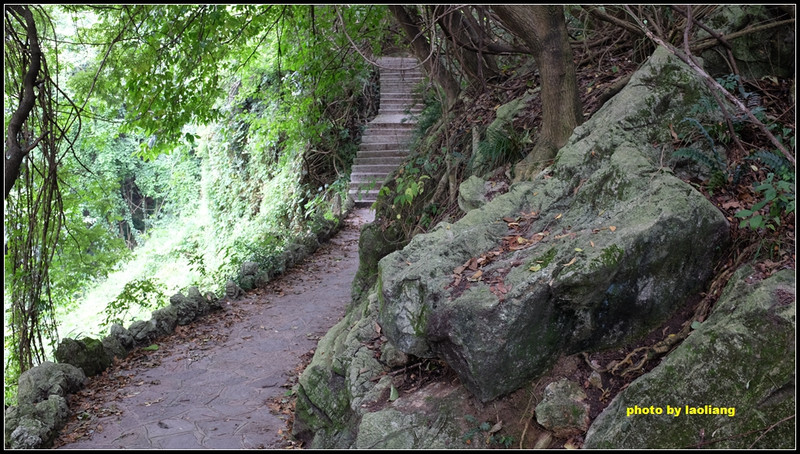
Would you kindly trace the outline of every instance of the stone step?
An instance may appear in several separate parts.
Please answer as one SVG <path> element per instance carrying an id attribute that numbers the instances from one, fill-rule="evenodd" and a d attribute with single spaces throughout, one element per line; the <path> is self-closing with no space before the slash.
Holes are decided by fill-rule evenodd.
<path id="1" fill-rule="evenodd" d="M 380 80 L 380 86 L 381 90 L 390 93 L 400 92 L 408 88 L 413 89 L 425 80 L 424 78 L 412 77 L 397 77 L 399 78 Z"/>
<path id="2" fill-rule="evenodd" d="M 413 106 L 417 105 L 422 106 L 422 103 L 418 100 L 412 98 L 410 99 L 402 99 L 391 98 L 387 99 L 380 99 L 380 106 L 389 105 L 393 106 L 398 105 L 404 105 Z"/>
<path id="3" fill-rule="evenodd" d="M 370 208 L 377 199 L 378 190 L 369 191 L 365 191 L 349 190 L 349 196 L 353 199 L 355 208 Z"/>
<path id="4" fill-rule="evenodd" d="M 418 100 L 419 98 L 416 94 L 410 93 L 395 92 L 393 93 L 387 92 L 382 94 L 380 98 L 381 101 L 390 100 L 410 100 L 408 101 Z"/>
<path id="5" fill-rule="evenodd" d="M 378 116 L 373 119 L 367 126 L 365 129 L 365 134 L 380 131 L 414 131 L 416 128 L 416 124 L 412 123 L 400 123 L 392 121 L 381 121 L 382 117 Z"/>
<path id="6" fill-rule="evenodd" d="M 363 189 L 379 188 L 385 183 L 389 174 L 383 173 L 372 173 L 368 174 L 360 173 L 359 174 L 351 173 L 350 187 L 353 188 L 365 188 Z"/>
<path id="7" fill-rule="evenodd" d="M 392 115 L 403 115 L 409 118 L 407 120 L 416 121 L 416 117 L 423 111 L 420 109 L 410 109 L 412 110 L 404 109 L 393 109 L 379 109 L 379 114 Z"/>
<path id="8" fill-rule="evenodd" d="M 379 113 L 390 113 L 390 111 L 401 114 L 408 112 L 417 114 L 423 111 L 423 107 L 418 105 L 392 104 L 381 104 L 379 108 Z"/>
<path id="9" fill-rule="evenodd" d="M 396 142 L 366 142 L 362 142 L 359 146 L 359 151 L 375 151 L 396 150 L 400 148 L 403 148 L 405 144 L 400 143 Z"/>
<path id="10" fill-rule="evenodd" d="M 393 166 L 397 166 L 401 164 L 405 159 L 405 155 L 397 155 L 395 156 L 365 157 L 357 157 L 354 159 L 353 166 L 389 165 Z"/>
<path id="11" fill-rule="evenodd" d="M 357 154 L 357 158 L 386 158 L 405 157 L 407 154 L 407 150 L 403 149 L 396 149 L 394 150 L 386 150 L 368 151 L 360 150 Z"/>
<path id="12" fill-rule="evenodd" d="M 425 78 L 423 77 L 399 76 L 395 78 L 380 79 L 380 87 L 383 89 L 389 89 L 389 92 L 394 92 L 393 88 L 398 88 L 413 87 L 418 84 L 424 82 Z"/>
<path id="13" fill-rule="evenodd" d="M 361 143 L 394 143 L 403 144 L 407 143 L 412 139 L 414 135 L 413 131 L 408 131 L 401 134 L 383 133 L 376 132 L 371 134 L 364 134 L 362 137 Z"/>
<path id="14" fill-rule="evenodd" d="M 409 81 L 407 82 L 402 82 L 382 83 L 380 89 L 385 94 L 396 94 L 406 92 L 413 94 L 420 81 Z"/>
<path id="15" fill-rule="evenodd" d="M 414 112 L 421 112 L 423 109 L 423 107 L 419 105 L 410 105 L 412 106 L 401 104 L 395 104 L 397 105 L 387 104 L 389 105 L 382 104 L 379 108 L 379 114 L 382 113 L 381 110 L 386 111 L 383 113 L 388 113 L 388 111 L 396 111 L 399 113 L 404 113 L 405 111 Z"/>
<path id="16" fill-rule="evenodd" d="M 374 173 L 379 173 L 387 175 L 397 168 L 398 164 L 394 164 L 383 162 L 384 163 L 370 164 L 365 164 L 361 163 L 352 165 L 352 173 L 360 174 L 367 173 L 371 174 Z M 402 162 L 402 159 L 399 160 Z"/>

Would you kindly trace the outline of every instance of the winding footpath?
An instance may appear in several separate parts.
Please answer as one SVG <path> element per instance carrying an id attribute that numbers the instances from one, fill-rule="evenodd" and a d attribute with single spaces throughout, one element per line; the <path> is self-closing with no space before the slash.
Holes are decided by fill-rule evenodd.
<path id="1" fill-rule="evenodd" d="M 59 449 L 282 449 L 291 444 L 285 437 L 288 412 L 280 404 L 299 375 L 303 356 L 311 355 L 318 341 L 343 315 L 351 297 L 351 285 L 358 266 L 358 242 L 360 225 L 371 220 L 371 211 L 359 209 L 350 214 L 343 229 L 303 262 L 270 283 L 267 288 L 254 290 L 243 297 L 156 342 L 160 346 L 157 351 L 139 351 L 108 369 L 102 376 L 95 378 L 70 406 L 75 414 L 56 443 Z"/>

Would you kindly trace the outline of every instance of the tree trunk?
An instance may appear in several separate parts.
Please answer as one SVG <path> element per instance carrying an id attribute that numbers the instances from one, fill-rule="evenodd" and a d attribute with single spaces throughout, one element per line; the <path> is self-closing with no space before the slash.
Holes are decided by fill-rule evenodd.
<path id="1" fill-rule="evenodd" d="M 15 15 L 19 21 L 24 20 L 24 27 L 27 33 L 28 49 L 22 49 L 22 54 L 29 54 L 30 59 L 27 66 L 27 71 L 23 79 L 22 94 L 18 108 L 14 111 L 8 124 L 4 167 L 4 185 L 5 197 L 7 198 L 20 173 L 20 168 L 23 160 L 32 147 L 30 143 L 25 143 L 25 150 L 20 142 L 21 131 L 35 105 L 35 98 L 34 87 L 41 68 L 42 52 L 39 45 L 38 36 L 33 15 L 29 7 L 17 5 L 8 5 L 5 12 L 7 25 L 10 25 L 9 15 Z M 23 61 L 28 60 L 23 56 Z"/>
<path id="2" fill-rule="evenodd" d="M 462 11 L 458 10 L 451 13 L 441 16 L 437 22 L 452 45 L 452 49 L 458 60 L 464 73 L 475 83 L 483 89 L 487 78 L 496 76 L 495 66 L 491 56 L 482 53 L 482 43 L 479 36 L 471 31 L 471 26 L 465 19 Z M 437 16 L 436 6 L 434 7 L 433 16 Z"/>
<path id="3" fill-rule="evenodd" d="M 517 176 L 525 178 L 531 176 L 535 170 L 554 158 L 558 149 L 565 145 L 573 131 L 583 120 L 581 103 L 578 95 L 575 69 L 562 6 L 542 5 L 493 6 L 493 10 L 506 28 L 530 47 L 539 69 L 541 80 L 542 119 L 543 123 L 539 138 L 533 151 L 517 167 Z"/>
<path id="4" fill-rule="evenodd" d="M 434 51 L 432 52 L 431 45 L 421 30 L 419 18 L 412 12 L 400 5 L 389 5 L 389 9 L 403 29 L 411 44 L 413 52 L 416 56 L 423 64 L 429 76 L 440 85 L 445 92 L 448 110 L 456 104 L 460 90 L 460 86 L 458 82 L 447 69 L 442 66 L 439 60 L 438 53 Z"/>

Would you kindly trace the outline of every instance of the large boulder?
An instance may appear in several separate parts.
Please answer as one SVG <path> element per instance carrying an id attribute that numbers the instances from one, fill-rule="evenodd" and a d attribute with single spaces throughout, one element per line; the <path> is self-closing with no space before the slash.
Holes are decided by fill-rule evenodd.
<path id="1" fill-rule="evenodd" d="M 750 283 L 752 268 L 744 267 L 733 276 L 710 316 L 681 345 L 650 372 L 636 380 L 623 390 L 595 420 L 587 433 L 583 447 L 597 449 L 678 449 L 696 447 L 707 447 L 715 449 L 790 449 L 796 446 L 794 414 L 796 410 L 795 386 L 796 282 L 793 270 L 784 270 L 759 283 Z"/>
<path id="2" fill-rule="evenodd" d="M 458 446 L 448 442 L 468 430 L 457 425 L 453 416 L 467 414 L 453 402 L 472 403 L 466 388 L 440 389 L 430 385 L 392 401 L 393 369 L 409 367 L 403 363 L 426 355 L 443 357 L 460 375 L 462 383 L 483 400 L 517 388 L 545 369 L 560 354 L 611 345 L 646 331 L 681 306 L 686 295 L 702 287 L 711 272 L 717 250 L 726 246 L 727 222 L 698 192 L 659 168 L 661 153 L 651 144 L 669 141 L 669 123 L 679 124 L 688 106 L 699 98 L 703 86 L 679 64 L 660 50 L 622 93 L 607 103 L 601 116 L 578 129 L 569 146 L 559 154 L 556 164 L 536 181 L 514 184 L 508 193 L 471 209 L 459 223 L 439 225 L 431 234 L 419 235 L 403 250 L 387 255 L 398 247 L 400 237 L 374 223 L 362 228 L 360 243 L 360 267 L 353 285 L 353 300 L 344 318 L 319 341 L 314 357 L 299 379 L 293 432 L 312 448 L 383 448 L 404 449 Z M 466 264 L 475 264 L 475 270 L 457 269 Z M 454 274 L 462 276 L 456 287 Z"/>
<path id="3" fill-rule="evenodd" d="M 702 288 L 711 274 L 718 255 L 728 240 L 728 223 L 722 214 L 697 190 L 661 168 L 662 143 L 669 147 L 669 124 L 678 124 L 706 88 L 693 72 L 664 50 L 659 48 L 632 78 L 628 86 L 575 132 L 567 145 L 559 151 L 554 164 L 533 181 L 512 185 L 509 192 L 470 212 L 455 224 L 442 223 L 430 233 L 416 236 L 406 247 L 379 261 L 379 323 L 388 339 L 407 355 L 443 358 L 476 396 L 485 401 L 512 391 L 547 371 L 559 355 L 612 347 L 645 333 L 672 315 L 690 295 Z"/>

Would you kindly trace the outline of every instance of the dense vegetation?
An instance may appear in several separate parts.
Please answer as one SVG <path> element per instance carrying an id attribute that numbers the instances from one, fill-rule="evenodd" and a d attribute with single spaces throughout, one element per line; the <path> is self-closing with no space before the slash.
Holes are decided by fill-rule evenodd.
<path id="1" fill-rule="evenodd" d="M 332 220 L 330 200 L 346 198 L 346 181 L 365 117 L 376 111 L 374 70 L 359 53 L 374 55 L 385 43 L 386 11 L 377 7 L 321 8 L 310 6 L 67 6 L 17 7 L 5 9 L 7 47 L 5 118 L 7 130 L 24 94 L 31 41 L 37 37 L 43 64 L 37 75 L 36 102 L 19 134 L 26 152 L 19 176 L 5 201 L 5 365 L 6 401 L 12 398 L 17 374 L 46 359 L 61 336 L 96 335 L 114 322 L 130 322 L 131 318 L 166 304 L 168 296 L 191 285 L 217 292 L 245 260 L 255 260 L 268 268 L 287 242 Z M 360 38 L 355 48 L 344 34 L 328 29 L 329 24 Z"/>
<path id="2" fill-rule="evenodd" d="M 574 127 L 623 86 L 627 77 L 660 43 L 686 56 L 720 45 L 724 70 L 707 77 L 744 103 L 746 111 L 727 112 L 725 124 L 701 124 L 690 119 L 675 125 L 673 150 L 665 157 L 694 162 L 699 170 L 694 184 L 715 200 L 737 226 L 737 250 L 768 258 L 775 264 L 794 259 L 794 101 L 787 102 L 794 65 L 774 54 L 775 76 L 749 79 L 737 69 L 728 40 L 793 25 L 795 11 L 776 6 L 735 31 L 715 32 L 726 24 L 713 17 L 716 7 L 575 7 L 559 8 L 419 6 L 203 5 L 6 6 L 5 101 L 6 153 L 20 162 L 17 176 L 7 158 L 5 213 L 5 370 L 7 402 L 19 373 L 48 358 L 59 337 L 91 334 L 166 303 L 168 295 L 192 285 L 217 292 L 243 261 L 254 260 L 269 268 L 288 242 L 327 223 L 345 195 L 349 170 L 364 121 L 376 112 L 377 77 L 367 58 L 403 47 L 418 57 L 434 83 L 422 88 L 427 108 L 420 118 L 416 154 L 390 179 L 376 205 L 378 221 L 399 248 L 415 234 L 460 215 L 456 200 L 458 184 L 473 173 L 496 181 L 498 188 L 547 164 Z M 535 94 L 523 114 L 495 123 L 498 107 L 526 94 Z M 562 67 L 564 74 L 540 73 L 529 56 Z M 696 109 L 718 109 L 718 99 L 702 99 Z M 552 102 L 564 88 L 576 102 Z M 557 41 L 542 32 L 553 28 Z"/>

